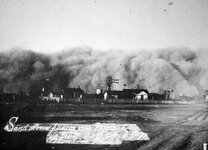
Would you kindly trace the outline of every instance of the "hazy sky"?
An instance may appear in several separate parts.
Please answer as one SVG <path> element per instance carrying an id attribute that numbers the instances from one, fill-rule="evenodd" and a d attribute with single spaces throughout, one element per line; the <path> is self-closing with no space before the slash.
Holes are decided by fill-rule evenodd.
<path id="1" fill-rule="evenodd" d="M 208 0 L 0 0 L 0 50 L 6 50 L 12 47 L 18 47 L 46 52 L 60 50 L 77 46 L 87 45 L 97 49 L 146 49 L 154 49 L 179 46 L 184 46 L 192 49 L 208 47 Z"/>

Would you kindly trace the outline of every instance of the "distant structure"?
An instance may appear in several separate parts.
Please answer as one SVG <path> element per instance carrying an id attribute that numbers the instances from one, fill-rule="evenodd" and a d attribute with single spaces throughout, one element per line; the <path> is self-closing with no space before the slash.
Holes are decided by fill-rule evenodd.
<path id="1" fill-rule="evenodd" d="M 104 100 L 107 101 L 111 101 L 109 102 L 113 101 L 114 103 L 115 99 L 120 99 L 118 100 L 116 101 L 118 102 L 122 102 L 122 100 L 126 102 L 130 102 L 132 99 L 133 101 L 131 102 L 137 103 L 140 101 L 144 101 L 148 100 L 148 96 L 149 94 L 148 90 L 144 89 L 124 89 L 121 91 L 114 91 L 116 90 L 109 91 L 105 91 L 104 94 Z"/>
<path id="2" fill-rule="evenodd" d="M 64 100 L 64 97 L 63 92 L 59 92 L 49 91 L 44 92 L 46 91 L 42 91 L 41 98 L 42 100 L 49 101 L 54 101 L 59 102 Z"/>
<path id="3" fill-rule="evenodd" d="M 16 93 L 2 93 L 0 96 L 0 100 L 6 100 L 12 102 L 14 102 L 16 99 Z"/>
<path id="4" fill-rule="evenodd" d="M 80 86 L 77 88 L 66 88 L 55 90 L 52 88 L 53 86 L 51 82 L 50 83 L 50 79 L 46 79 L 43 85 L 42 89 L 38 89 L 32 90 L 30 91 L 30 95 L 33 100 L 38 100 L 51 102 L 55 101 L 56 102 L 61 102 L 66 101 L 70 102 L 79 101 L 83 98 L 84 91 L 80 88 Z"/>
<path id="5" fill-rule="evenodd" d="M 139 101 L 143 101 L 148 100 L 148 92 L 147 91 L 145 92 L 146 91 L 143 91 L 139 92 L 137 95 L 136 93 L 134 98 Z"/>
<path id="6" fill-rule="evenodd" d="M 46 79 L 45 83 L 42 89 L 40 99 L 46 101 L 54 101 L 59 102 L 64 100 L 64 95 L 63 90 L 61 91 L 52 91 L 50 85 L 50 80 L 48 79 Z"/>
<path id="7" fill-rule="evenodd" d="M 165 95 L 163 94 L 153 93 L 149 93 L 149 100 L 164 100 L 165 99 Z"/>
<path id="8" fill-rule="evenodd" d="M 96 89 L 96 94 L 98 95 L 103 93 L 103 90 L 101 89 Z"/>
<path id="9" fill-rule="evenodd" d="M 7 103 L 24 103 L 31 102 L 30 96 L 23 94 L 21 94 L 17 93 L 19 94 L 13 93 L 4 93 L 0 94 L 0 101 Z"/>
<path id="10" fill-rule="evenodd" d="M 164 90 L 165 101 L 166 100 L 170 100 L 171 99 L 171 95 L 173 94 L 170 94 L 174 91 L 171 89 L 166 89 L 168 90 Z"/>
<path id="11" fill-rule="evenodd" d="M 111 81 L 113 80 L 112 76 L 107 76 L 105 82 L 106 80 L 106 85 L 108 89 L 108 91 L 111 91 L 111 87 L 113 82 Z"/>
<path id="12" fill-rule="evenodd" d="M 105 82 L 106 80 L 106 85 L 108 89 L 108 91 L 111 91 L 111 87 L 113 83 L 119 83 L 119 79 L 113 79 L 112 76 L 107 76 Z"/>
<path id="13" fill-rule="evenodd" d="M 82 99 L 83 97 L 84 92 L 80 87 L 80 86 L 77 88 L 68 88 L 64 89 L 64 96 L 66 101 L 74 100 L 78 100 L 78 101 Z"/>
<path id="14" fill-rule="evenodd" d="M 148 97 L 149 93 L 147 89 L 123 89 L 123 91 L 126 97 L 128 97 L 134 99 L 138 101 L 143 101 L 148 100 Z"/>
<path id="15" fill-rule="evenodd" d="M 206 90 L 205 101 L 206 102 L 208 102 L 208 90 Z"/>

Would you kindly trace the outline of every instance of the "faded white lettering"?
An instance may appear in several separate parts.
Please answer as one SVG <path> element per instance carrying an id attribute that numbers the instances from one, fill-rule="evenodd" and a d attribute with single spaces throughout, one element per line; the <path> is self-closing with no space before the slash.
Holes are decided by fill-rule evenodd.
<path id="1" fill-rule="evenodd" d="M 40 123 L 16 124 L 18 117 L 12 117 L 8 122 L 5 127 L 4 129 L 7 131 L 12 132 L 20 132 L 41 131 L 47 131 L 48 133 L 46 137 L 46 143 L 55 144 L 103 144 L 118 145 L 122 143 L 122 141 L 126 140 L 130 141 L 141 140 L 149 140 L 149 138 L 147 134 L 141 131 L 139 127 L 135 124 L 112 124 L 108 123 L 108 124 L 103 123 L 87 124 L 77 124 L 47 123 Z M 203 147 L 207 148 L 206 145 Z"/>
<path id="2" fill-rule="evenodd" d="M 13 131 L 13 130 L 18 119 L 18 117 L 14 117 L 10 118 L 10 119 L 6 125 L 4 129 L 5 130 L 9 132 Z"/>

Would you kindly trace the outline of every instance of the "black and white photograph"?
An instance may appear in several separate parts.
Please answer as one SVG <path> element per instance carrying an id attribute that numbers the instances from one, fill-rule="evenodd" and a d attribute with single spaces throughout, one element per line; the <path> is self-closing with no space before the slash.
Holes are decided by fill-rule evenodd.
<path id="1" fill-rule="evenodd" d="M 0 150 L 6 150 L 208 150 L 208 0 L 0 0 Z"/>

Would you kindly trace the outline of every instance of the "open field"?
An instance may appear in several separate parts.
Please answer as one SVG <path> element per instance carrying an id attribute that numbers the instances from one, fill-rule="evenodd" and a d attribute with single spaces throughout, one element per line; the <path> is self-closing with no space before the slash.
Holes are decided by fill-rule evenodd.
<path id="1" fill-rule="evenodd" d="M 29 104 L 25 105 L 1 104 L 0 107 L 1 112 L 0 117 L 0 130 L 1 134 L 0 149 L 54 149 L 62 150 L 75 149 L 121 149 L 158 150 L 162 149 L 166 150 L 168 149 L 175 150 L 173 149 L 184 150 L 202 150 L 202 144 L 208 142 L 208 108 L 207 104 L 176 105 L 163 105 L 139 104 L 133 105 L 105 104 L 103 105 L 83 104 Z M 3 128 L 11 116 L 19 116 L 18 124 L 23 122 L 30 123 L 34 122 L 43 123 L 94 123 L 98 122 L 107 123 L 135 123 L 140 127 L 142 131 L 147 133 L 150 137 L 150 141 L 145 141 L 125 142 L 118 146 L 84 145 L 61 145 L 45 144 L 46 132 L 9 133 L 4 131 Z"/>

